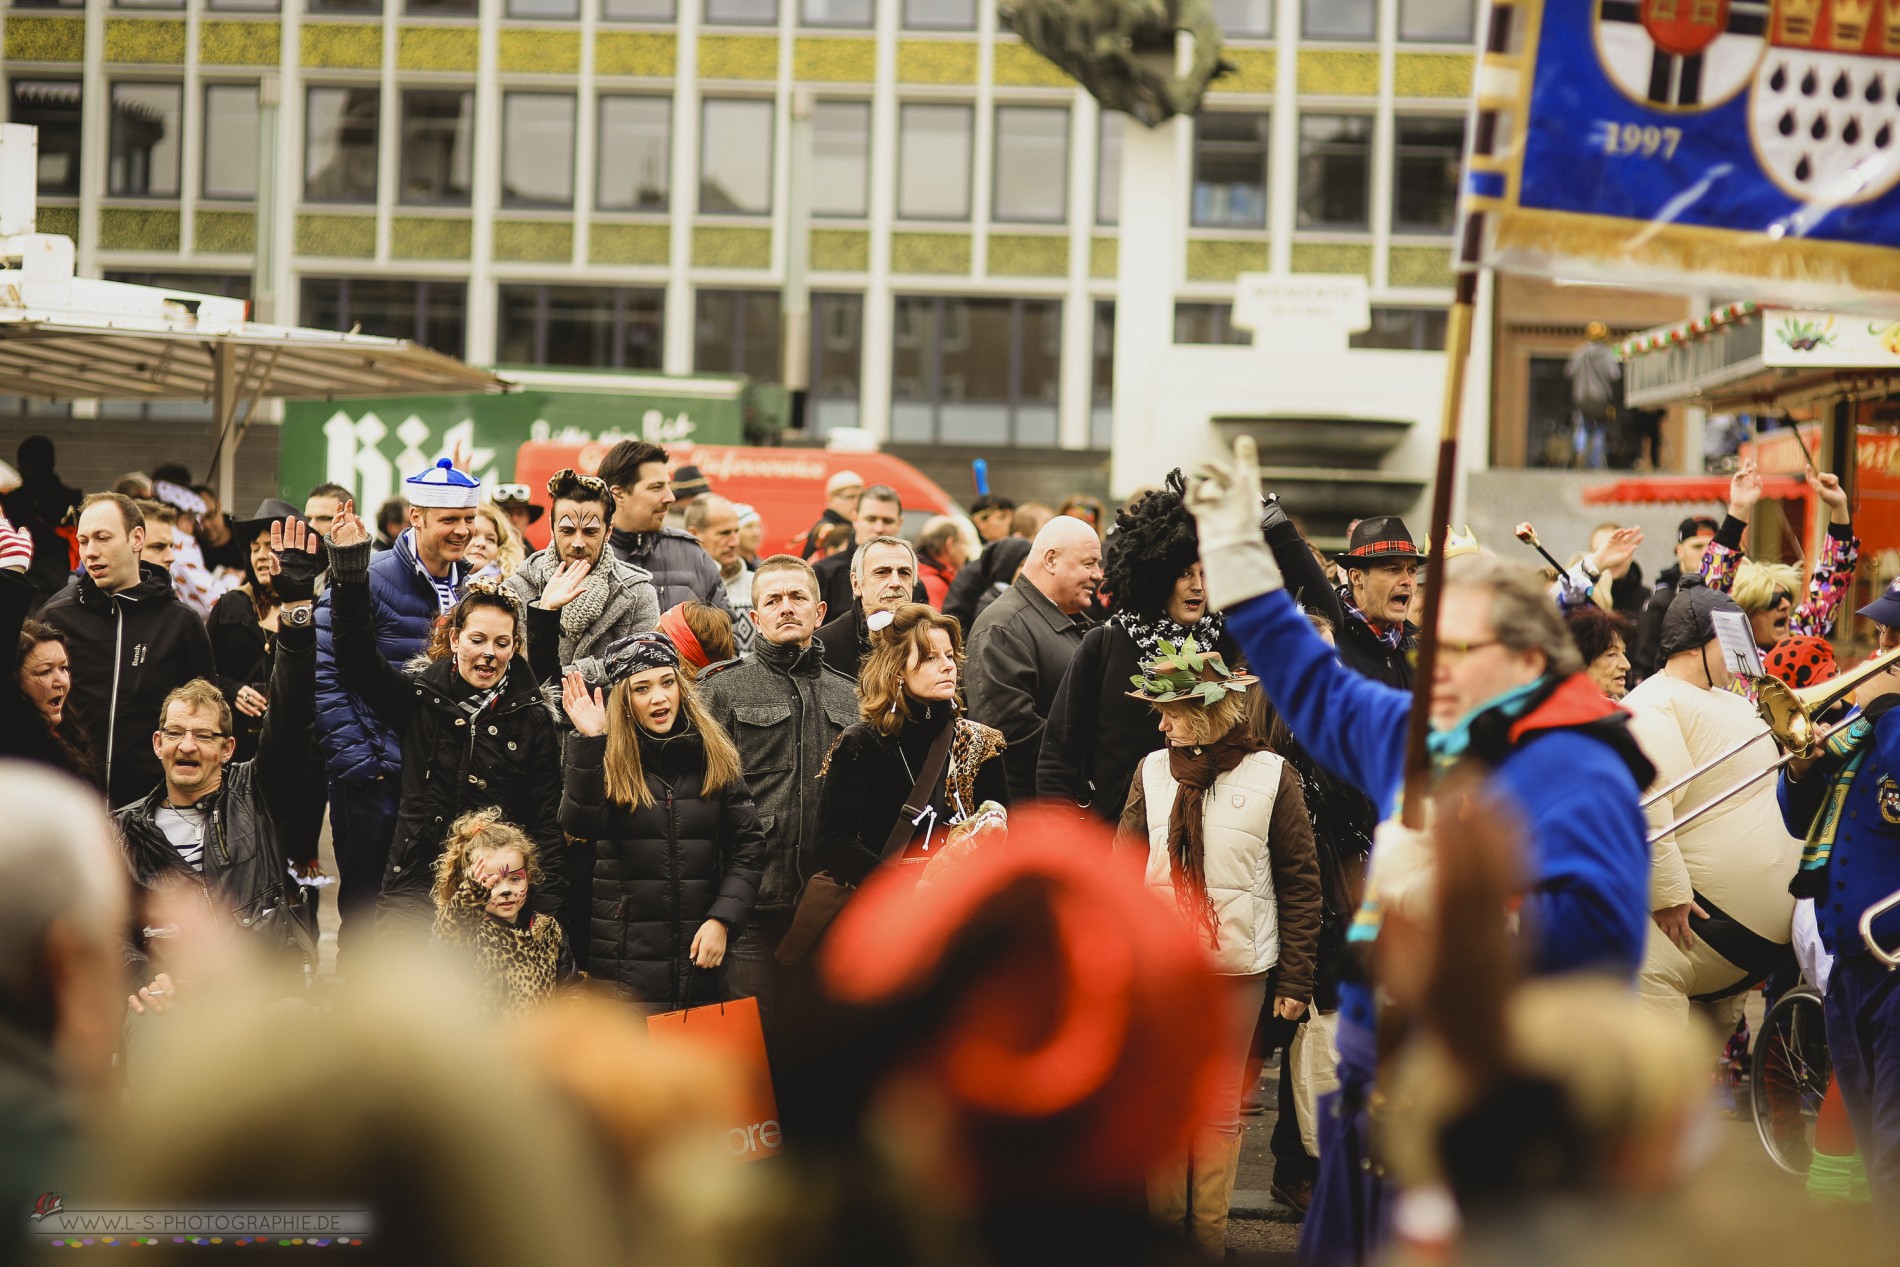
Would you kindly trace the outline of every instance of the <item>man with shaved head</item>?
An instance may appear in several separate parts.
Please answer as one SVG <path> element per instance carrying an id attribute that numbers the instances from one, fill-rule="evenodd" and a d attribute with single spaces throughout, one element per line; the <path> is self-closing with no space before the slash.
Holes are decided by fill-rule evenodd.
<path id="1" fill-rule="evenodd" d="M 1101 541 L 1089 523 L 1070 515 L 1051 518 L 1034 537 L 1027 560 L 1010 589 L 995 600 L 974 623 L 968 642 L 967 697 L 971 718 L 1001 730 L 1008 742 L 1005 764 L 1012 799 L 1027 800 L 1034 796 L 1037 763 L 1045 719 L 1064 674 L 1092 622 L 1084 614 L 1103 578 Z"/>

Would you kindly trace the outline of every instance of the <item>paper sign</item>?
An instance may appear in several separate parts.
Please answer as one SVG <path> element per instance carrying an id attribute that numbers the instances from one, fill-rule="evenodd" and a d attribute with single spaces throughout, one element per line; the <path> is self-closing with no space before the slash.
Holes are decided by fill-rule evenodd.
<path id="1" fill-rule="evenodd" d="M 1765 671 L 1748 617 L 1740 611 L 1716 611 L 1710 614 L 1717 638 L 1721 645 L 1725 664 L 1734 676 L 1754 679 L 1765 675 Z"/>

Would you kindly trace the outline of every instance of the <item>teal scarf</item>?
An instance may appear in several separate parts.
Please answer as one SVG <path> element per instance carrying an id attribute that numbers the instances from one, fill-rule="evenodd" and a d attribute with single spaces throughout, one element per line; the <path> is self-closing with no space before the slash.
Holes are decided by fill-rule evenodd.
<path id="1" fill-rule="evenodd" d="M 1511 720 L 1528 710 L 1531 701 L 1546 685 L 1548 677 L 1541 677 L 1532 682 L 1499 694 L 1472 710 L 1449 730 L 1433 731 L 1428 737 L 1428 750 L 1436 772 L 1442 774 L 1464 756 L 1471 744 L 1471 728 L 1476 719 L 1495 710 Z"/>

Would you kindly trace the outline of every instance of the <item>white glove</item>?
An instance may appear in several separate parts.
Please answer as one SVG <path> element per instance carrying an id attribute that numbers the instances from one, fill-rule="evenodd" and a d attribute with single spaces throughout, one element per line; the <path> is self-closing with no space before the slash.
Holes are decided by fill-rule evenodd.
<path id="1" fill-rule="evenodd" d="M 1223 612 L 1248 599 L 1285 588 L 1283 576 L 1262 535 L 1260 483 L 1256 444 L 1250 436 L 1242 435 L 1235 440 L 1232 463 L 1209 463 L 1195 473 L 1184 501 L 1196 520 L 1208 605 Z"/>

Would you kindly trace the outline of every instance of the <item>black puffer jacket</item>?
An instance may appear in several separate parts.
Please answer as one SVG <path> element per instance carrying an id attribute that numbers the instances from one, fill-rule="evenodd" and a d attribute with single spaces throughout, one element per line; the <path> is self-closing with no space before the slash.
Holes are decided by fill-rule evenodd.
<path id="1" fill-rule="evenodd" d="M 640 734 L 642 770 L 655 803 L 639 809 L 607 801 L 605 791 L 606 736 L 571 735 L 567 741 L 560 825 L 570 834 L 598 841 L 593 883 L 589 971 L 633 1000 L 671 1010 L 724 1000 L 724 969 L 697 969 L 688 954 L 699 925 L 714 918 L 727 926 L 729 948 L 752 911 L 760 882 L 764 841 L 759 819 L 743 778 L 709 798 L 701 796 L 705 764 L 703 740 L 683 719 L 668 738 Z"/>
<path id="2" fill-rule="evenodd" d="M 309 777 L 311 759 L 308 737 L 314 716 L 315 628 L 308 626 L 280 632 L 269 685 L 270 702 L 255 759 L 227 764 L 219 790 L 210 797 L 211 825 L 203 853 L 203 880 L 237 922 L 246 927 L 261 926 L 275 949 L 290 947 L 285 916 L 303 900 L 288 873 L 289 856 L 283 835 L 323 815 L 324 784 Z M 162 780 L 147 796 L 119 810 L 116 816 L 135 879 L 147 887 L 167 873 L 192 874 L 157 824 L 156 815 L 168 796 Z"/>
<path id="3" fill-rule="evenodd" d="M 147 795 L 162 774 L 151 741 L 162 701 L 174 689 L 198 677 L 213 678 L 214 668 L 209 638 L 199 616 L 176 599 L 169 574 L 154 564 L 142 563 L 140 583 L 117 594 L 107 594 L 86 574 L 81 574 L 41 608 L 39 619 L 66 632 L 73 671 L 69 709 L 95 743 L 112 806 L 123 806 Z"/>
<path id="4" fill-rule="evenodd" d="M 558 863 L 564 842 L 558 822 L 560 750 L 555 717 L 539 690 L 524 655 L 517 651 L 496 697 L 472 721 L 461 703 L 473 693 L 447 658 L 407 670 L 392 668 L 377 649 L 366 574 L 370 550 L 368 543 L 331 551 L 332 640 L 340 685 L 369 704 L 399 738 L 402 756 L 400 807 L 382 887 L 383 908 L 427 922 L 434 914 L 430 895 L 434 866 L 449 827 L 462 813 L 494 806 L 533 840 L 541 851 L 545 881 L 533 886 L 533 909 L 554 914 L 565 888 Z"/>

